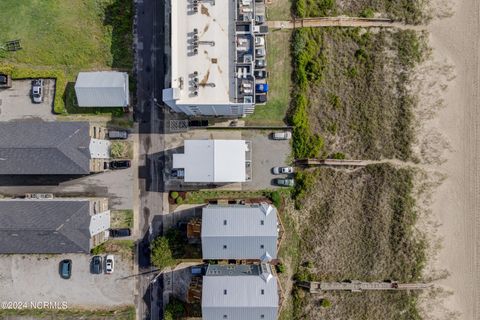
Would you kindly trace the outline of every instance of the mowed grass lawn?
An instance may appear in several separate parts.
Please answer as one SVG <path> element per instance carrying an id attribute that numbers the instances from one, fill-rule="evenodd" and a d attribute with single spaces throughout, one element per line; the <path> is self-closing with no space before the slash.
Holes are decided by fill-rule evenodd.
<path id="1" fill-rule="evenodd" d="M 268 101 L 266 105 L 257 105 L 254 114 L 246 118 L 247 123 L 251 125 L 283 125 L 286 114 L 290 104 L 292 82 L 291 80 L 292 74 L 291 51 L 290 43 L 292 35 L 291 31 L 272 30 L 267 36 L 267 70 L 269 74 L 267 81 L 269 86 Z"/>
<path id="2" fill-rule="evenodd" d="M 53 74 L 62 73 L 65 79 L 57 79 L 57 96 L 63 97 L 67 82 L 74 82 L 78 71 L 118 69 L 131 71 L 133 58 L 131 46 L 132 2 L 128 0 L 17 0 L 15 1 L 2 1 L 0 13 L 0 42 L 20 38 L 23 49 L 16 52 L 0 52 L 0 63 L 3 69 L 14 69 L 11 74 L 18 77 L 41 76 L 43 71 L 46 77 Z M 57 103 L 62 104 L 64 98 L 55 100 L 57 110 L 64 110 Z"/>

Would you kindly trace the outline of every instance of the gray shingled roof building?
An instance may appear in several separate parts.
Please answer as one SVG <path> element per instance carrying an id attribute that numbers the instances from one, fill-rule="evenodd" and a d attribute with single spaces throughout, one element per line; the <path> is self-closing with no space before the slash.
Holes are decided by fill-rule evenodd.
<path id="1" fill-rule="evenodd" d="M 90 142 L 89 123 L 85 122 L 1 122 L 0 127 L 0 175 L 81 175 L 90 173 L 90 153 L 89 146 Z"/>
<path id="2" fill-rule="evenodd" d="M 219 320 L 223 319 L 234 320 L 256 319 L 263 320 L 273 320 L 277 319 L 279 300 L 277 279 L 272 273 L 271 266 L 267 264 L 260 265 L 210 265 L 207 269 L 206 275 L 203 277 L 202 292 L 202 319 L 207 320 Z"/>
<path id="3" fill-rule="evenodd" d="M 77 100 L 80 107 L 127 107 L 129 104 L 129 85 L 128 74 L 123 72 L 109 71 L 104 71 L 100 72 L 79 72 L 75 85 L 75 88 Z"/>
<path id="4" fill-rule="evenodd" d="M 201 233 L 202 251 L 203 259 L 256 259 L 264 261 L 269 261 L 277 258 L 277 244 L 278 234 L 277 211 L 274 207 L 268 204 L 261 204 L 259 205 L 235 205 L 231 206 L 211 205 L 203 208 Z"/>
<path id="5" fill-rule="evenodd" d="M 72 253 L 90 253 L 91 243 L 92 232 L 99 232 L 94 219 L 90 214 L 90 200 L 0 200 L 0 254 L 25 254 L 38 253 L 49 254 Z M 109 228 L 109 212 L 108 214 L 108 224 Z M 98 225 L 102 224 L 101 220 Z"/>

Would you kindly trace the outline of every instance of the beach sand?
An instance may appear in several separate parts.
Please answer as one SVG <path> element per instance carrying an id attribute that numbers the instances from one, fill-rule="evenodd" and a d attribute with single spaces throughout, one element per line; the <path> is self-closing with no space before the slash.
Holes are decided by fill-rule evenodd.
<path id="1" fill-rule="evenodd" d="M 447 269 L 451 276 L 435 282 L 446 290 L 454 293 L 444 299 L 441 307 L 439 307 L 435 318 L 445 318 L 444 307 L 459 314 L 458 319 L 473 320 L 479 319 L 480 258 L 479 254 L 480 240 L 480 190 L 479 186 L 480 170 L 480 144 L 479 127 L 480 123 L 479 100 L 479 48 L 480 28 L 479 24 L 480 0 L 452 0 L 454 13 L 450 18 L 435 19 L 426 27 L 430 34 L 430 44 L 434 60 L 453 66 L 454 79 L 448 82 L 448 86 L 442 93 L 445 107 L 440 109 L 435 117 L 426 123 L 425 129 L 439 132 L 449 144 L 449 150 L 443 153 L 444 163 L 428 165 L 432 170 L 445 175 L 447 179 L 435 190 L 432 200 L 432 213 L 439 223 L 438 234 L 443 240 L 436 261 L 432 262 L 437 269 Z"/>

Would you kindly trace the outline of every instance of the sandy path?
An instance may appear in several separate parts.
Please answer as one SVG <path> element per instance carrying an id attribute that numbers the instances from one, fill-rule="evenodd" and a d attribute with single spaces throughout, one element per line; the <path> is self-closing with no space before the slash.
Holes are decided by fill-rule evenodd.
<path id="1" fill-rule="evenodd" d="M 447 162 L 432 169 L 445 173 L 448 177 L 435 193 L 433 200 L 433 211 L 442 225 L 438 231 L 443 240 L 443 247 L 439 253 L 436 266 L 441 269 L 446 269 L 452 274 L 448 278 L 439 282 L 445 289 L 453 291 L 453 295 L 446 299 L 444 307 L 461 313 L 460 319 L 476 320 L 480 316 L 479 309 L 478 294 L 480 283 L 480 258 L 477 254 L 480 246 L 478 233 L 480 229 L 480 192 L 479 187 L 480 165 L 479 157 L 480 139 L 478 135 L 479 117 L 478 87 L 479 83 L 479 39 L 480 35 L 479 18 L 479 0 L 456 0 L 453 17 L 434 21 L 427 27 L 430 32 L 430 43 L 433 48 L 434 60 L 445 61 L 454 65 L 456 78 L 450 83 L 445 95 L 446 108 L 441 110 L 436 118 L 427 125 L 438 130 L 445 135 L 453 150 L 446 154 Z"/>

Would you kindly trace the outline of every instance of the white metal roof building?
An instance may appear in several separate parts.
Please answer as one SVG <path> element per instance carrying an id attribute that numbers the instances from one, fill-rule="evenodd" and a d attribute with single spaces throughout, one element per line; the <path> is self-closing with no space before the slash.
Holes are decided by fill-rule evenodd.
<path id="1" fill-rule="evenodd" d="M 257 205 L 234 205 L 228 206 L 214 205 L 210 205 L 202 209 L 202 219 L 201 238 L 203 259 L 257 259 L 265 262 L 277 258 L 278 227 L 277 214 L 277 210 L 271 205 L 265 203 Z"/>
<path id="2" fill-rule="evenodd" d="M 245 182 L 247 179 L 246 169 L 247 163 L 247 152 L 250 152 L 248 142 L 244 140 L 185 140 L 184 145 L 184 154 L 173 154 L 173 169 L 184 169 L 184 182 L 213 183 Z"/>
<path id="3" fill-rule="evenodd" d="M 253 0 L 216 1 L 202 1 L 179 0 L 171 2 L 171 87 L 163 90 L 163 100 L 174 112 L 182 112 L 189 115 L 224 116 L 239 117 L 253 112 L 255 107 L 255 79 L 253 75 L 255 59 L 255 49 L 253 29 L 255 14 L 255 4 Z"/>
<path id="4" fill-rule="evenodd" d="M 276 320 L 278 312 L 279 300 L 277 279 L 273 274 L 270 265 L 264 264 L 260 265 L 210 265 L 207 269 L 206 275 L 203 277 L 202 294 L 202 319 L 207 320 L 220 320 L 224 319 L 233 320 L 251 320 L 255 319 L 264 320 Z"/>
<path id="5" fill-rule="evenodd" d="M 75 85 L 75 91 L 79 107 L 125 107 L 129 105 L 129 93 L 128 74 L 123 72 L 107 71 L 109 72 L 79 72 Z"/>

